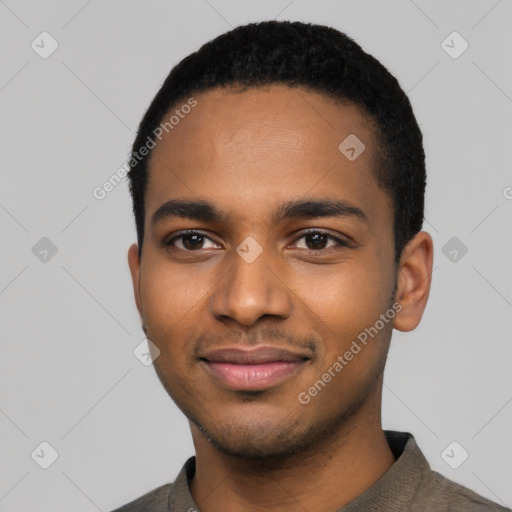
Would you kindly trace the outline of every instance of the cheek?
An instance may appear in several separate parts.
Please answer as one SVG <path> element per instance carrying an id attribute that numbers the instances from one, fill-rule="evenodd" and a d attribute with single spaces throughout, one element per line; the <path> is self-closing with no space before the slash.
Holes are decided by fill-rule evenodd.
<path id="1" fill-rule="evenodd" d="M 348 261 L 334 270 L 333 266 L 317 267 L 314 276 L 308 274 L 307 279 L 297 280 L 295 286 L 297 290 L 302 290 L 300 297 L 306 307 L 303 308 L 318 332 L 322 334 L 324 342 L 322 360 L 317 370 L 319 378 L 341 358 L 343 369 L 337 371 L 334 387 L 340 386 L 344 388 L 348 385 L 356 389 L 368 382 L 378 373 L 386 354 L 393 319 L 386 317 L 387 322 L 381 320 L 380 314 L 385 314 L 390 306 L 388 301 L 393 282 L 381 273 L 380 263 L 373 259 L 368 262 L 362 258 Z M 315 282 L 315 289 L 311 288 L 311 282 Z"/>
<path id="2" fill-rule="evenodd" d="M 388 285 L 379 274 L 380 270 L 375 263 L 371 264 L 361 259 L 354 258 L 349 261 L 336 265 L 324 265 L 296 275 L 293 287 L 301 301 L 312 311 L 314 319 L 323 324 L 330 329 L 331 336 L 339 334 L 354 334 L 368 326 L 368 322 L 373 323 L 388 305 L 382 298 L 386 295 L 384 291 Z"/>
<path id="3" fill-rule="evenodd" d="M 198 324 L 198 318 L 203 318 L 205 306 L 216 283 L 210 273 L 203 271 L 184 271 L 176 265 L 165 262 L 148 264 L 141 274 L 141 300 L 145 320 L 149 329 L 148 336 L 161 350 L 170 350 L 179 344 L 186 345 L 187 340 Z"/>
<path id="4" fill-rule="evenodd" d="M 304 298 L 307 306 L 305 312 L 313 311 L 311 322 L 323 336 L 322 358 L 317 366 L 312 377 L 307 379 L 306 387 L 302 391 L 316 393 L 313 407 L 321 414 L 329 415 L 336 411 L 342 410 L 364 400 L 379 379 L 385 362 L 392 322 L 392 318 L 387 318 L 387 322 L 382 321 L 380 315 L 386 313 L 389 305 L 380 298 L 384 295 L 378 287 L 384 284 L 367 272 L 357 272 L 355 268 L 350 272 L 333 274 L 322 289 Z M 325 388 L 317 392 L 322 386 L 319 381 L 328 382 Z M 323 282 L 317 281 L 319 285 Z"/>

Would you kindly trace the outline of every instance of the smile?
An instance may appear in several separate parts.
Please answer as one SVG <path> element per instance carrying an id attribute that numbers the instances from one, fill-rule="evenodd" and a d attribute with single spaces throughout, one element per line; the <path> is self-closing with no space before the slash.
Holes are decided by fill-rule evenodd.
<path id="1" fill-rule="evenodd" d="M 204 361 L 205 366 L 211 375 L 218 380 L 225 386 L 235 390 L 262 390 L 276 385 L 298 371 L 308 360 L 301 360 L 299 361 L 280 361 L 257 364 L 239 364 L 223 362 Z"/>
<path id="2" fill-rule="evenodd" d="M 294 352 L 281 348 L 265 346 L 260 346 L 253 349 L 238 346 L 229 348 L 220 348 L 205 354 L 200 358 L 208 373 L 225 387 L 236 390 L 262 390 L 276 385 L 294 374 L 311 359 L 308 354 Z"/>

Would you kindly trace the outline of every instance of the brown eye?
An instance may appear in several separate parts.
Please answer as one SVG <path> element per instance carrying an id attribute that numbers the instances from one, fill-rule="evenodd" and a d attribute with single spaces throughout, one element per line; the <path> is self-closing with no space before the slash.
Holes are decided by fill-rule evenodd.
<path id="1" fill-rule="evenodd" d="M 326 235 L 318 233 L 313 234 L 309 234 L 305 236 L 306 244 L 308 248 L 313 250 L 318 249 L 324 249 L 330 238 Z"/>
<path id="2" fill-rule="evenodd" d="M 190 250 L 200 249 L 204 241 L 204 237 L 201 235 L 195 234 L 191 234 L 189 235 L 184 235 L 181 237 L 182 243 L 185 249 Z"/>
<path id="3" fill-rule="evenodd" d="M 345 241 L 330 234 L 322 231 L 315 230 L 305 233 L 296 240 L 295 244 L 301 245 L 297 243 L 301 240 L 304 240 L 303 247 L 298 247 L 317 252 L 333 247 L 340 246 L 349 246 Z"/>
<path id="4" fill-rule="evenodd" d="M 167 247 L 171 247 L 179 250 L 192 252 L 208 248 L 216 248 L 217 246 L 210 238 L 203 234 L 198 232 L 190 232 L 186 233 L 181 233 L 163 244 Z M 210 243 L 210 246 L 204 245 Z"/>

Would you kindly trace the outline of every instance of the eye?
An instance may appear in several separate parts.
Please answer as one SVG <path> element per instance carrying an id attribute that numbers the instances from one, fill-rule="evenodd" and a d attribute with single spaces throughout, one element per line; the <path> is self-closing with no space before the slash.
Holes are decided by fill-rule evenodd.
<path id="1" fill-rule="evenodd" d="M 209 248 L 215 248 L 219 246 L 203 233 L 196 231 L 187 231 L 179 234 L 168 241 L 164 241 L 163 244 L 166 247 L 170 247 L 185 251 L 191 252 Z M 212 245 L 204 245 L 209 242 Z"/>
<path id="2" fill-rule="evenodd" d="M 292 245 L 299 249 L 304 249 L 310 252 L 319 253 L 326 250 L 337 247 L 348 247 L 349 243 L 343 239 L 335 236 L 327 232 L 315 229 L 313 229 L 304 233 L 294 241 Z M 191 231 L 182 232 L 173 237 L 169 240 L 164 240 L 162 243 L 165 248 L 175 249 L 187 252 L 199 252 L 206 249 L 215 249 L 221 247 L 210 238 L 201 232 L 190 230 Z"/>
<path id="3" fill-rule="evenodd" d="M 311 230 L 305 233 L 304 233 L 294 241 L 295 246 L 301 239 L 303 242 L 298 244 L 299 248 L 308 250 L 314 252 L 319 252 L 323 250 L 338 246 L 343 246 L 347 247 L 349 244 L 342 239 L 334 236 L 327 232 L 316 230 Z M 303 247 L 300 247 L 301 243 Z"/>

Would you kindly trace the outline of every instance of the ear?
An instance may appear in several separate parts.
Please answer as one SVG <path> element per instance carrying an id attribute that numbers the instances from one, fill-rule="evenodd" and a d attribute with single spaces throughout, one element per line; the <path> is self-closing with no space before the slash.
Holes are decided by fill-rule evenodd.
<path id="1" fill-rule="evenodd" d="M 146 332 L 146 328 L 144 320 L 142 307 L 141 303 L 140 292 L 140 261 L 138 253 L 138 245 L 134 243 L 130 247 L 128 251 L 128 263 L 131 275 L 136 305 L 141 319 L 143 332 Z"/>
<path id="2" fill-rule="evenodd" d="M 421 231 L 407 244 L 401 254 L 397 276 L 397 282 L 396 301 L 401 304 L 402 308 L 395 317 L 393 324 L 394 328 L 401 331 L 410 331 L 416 328 L 420 322 L 427 303 L 430 290 L 433 260 L 433 242 L 431 237 L 427 232 Z"/>

